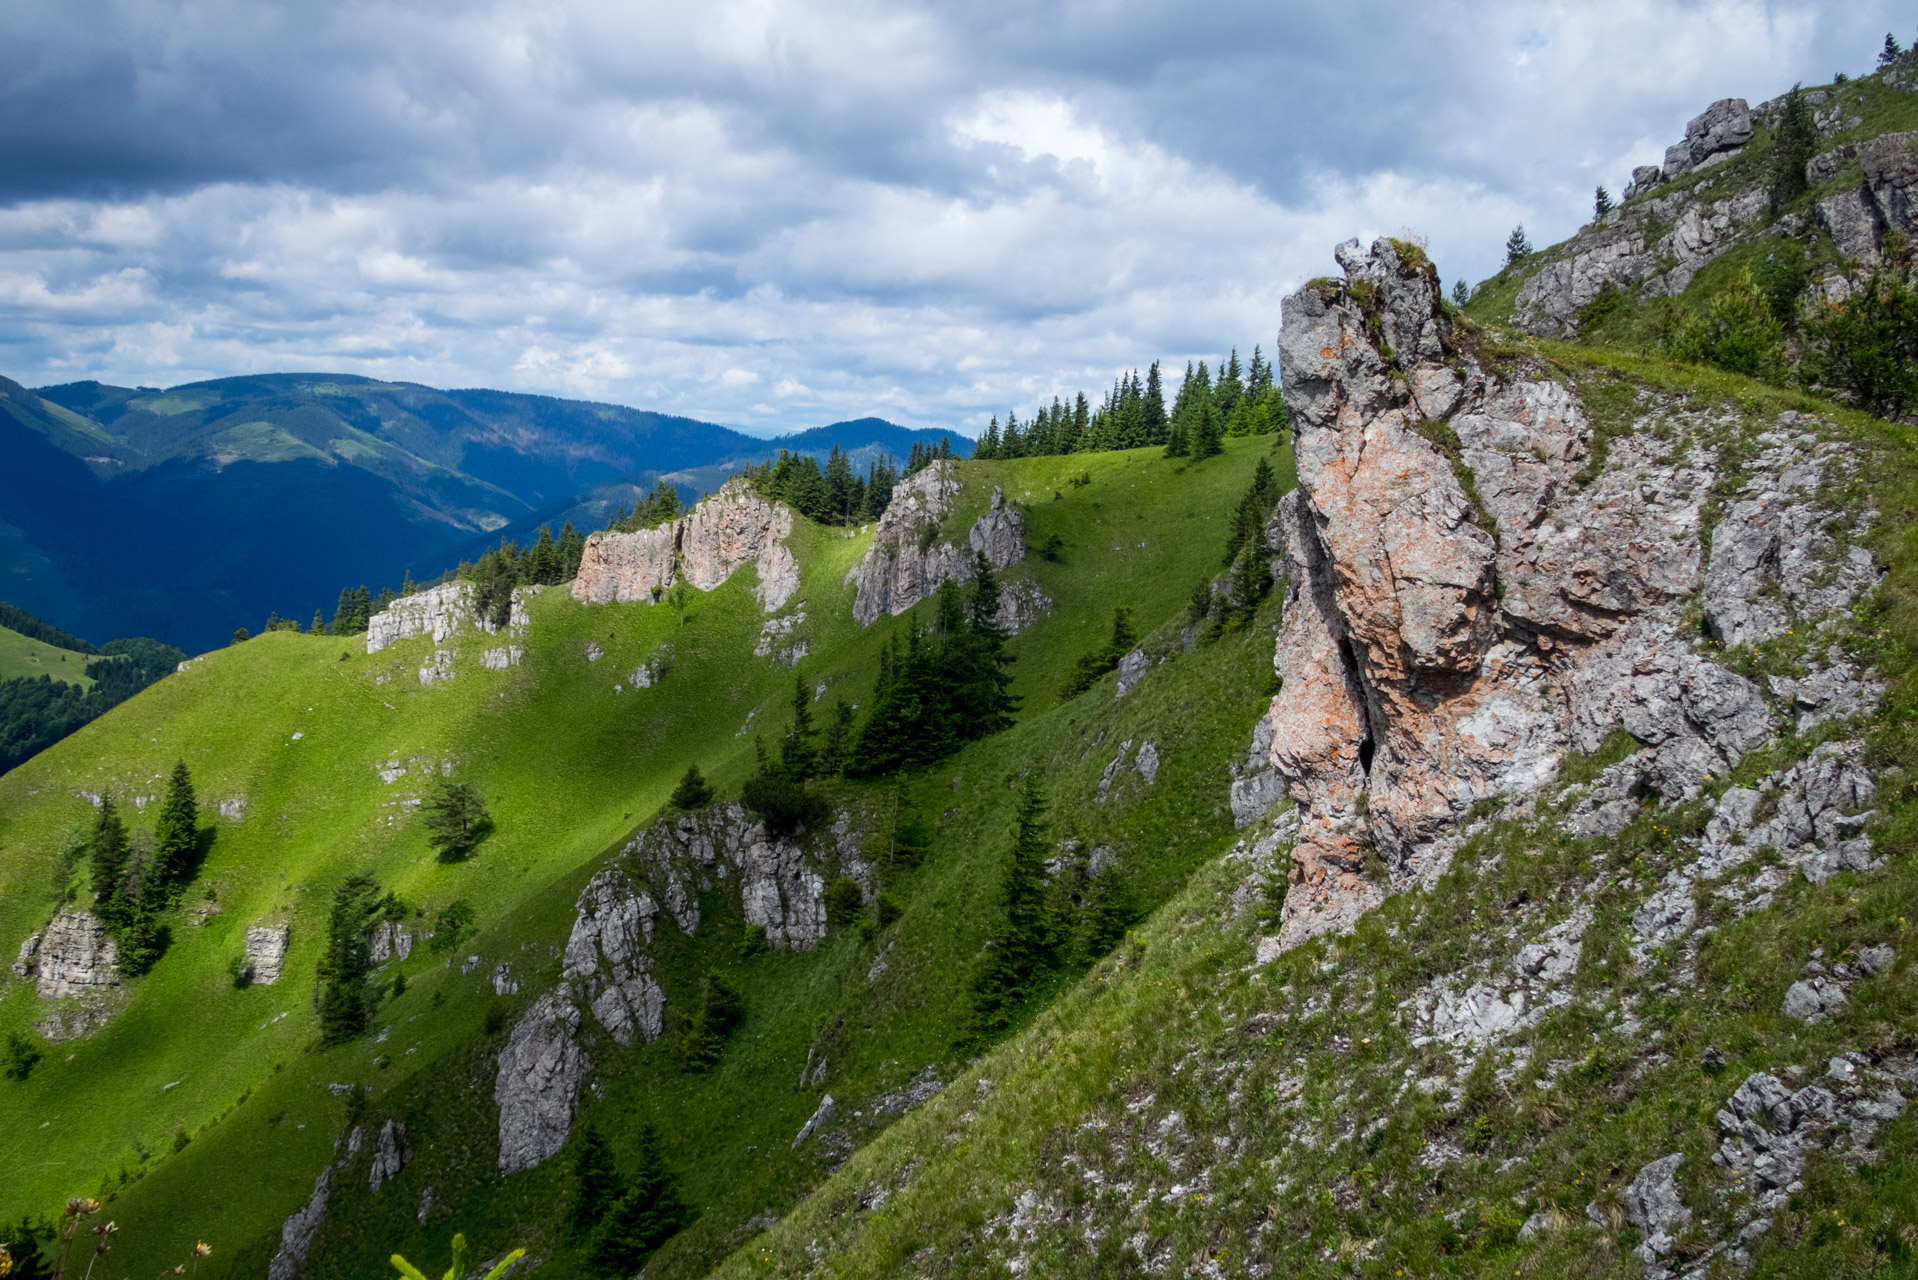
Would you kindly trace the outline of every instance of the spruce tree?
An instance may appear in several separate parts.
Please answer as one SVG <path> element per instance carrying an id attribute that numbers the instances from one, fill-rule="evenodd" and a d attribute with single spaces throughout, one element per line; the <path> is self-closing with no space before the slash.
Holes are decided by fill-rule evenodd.
<path id="1" fill-rule="evenodd" d="M 1115 864 L 1110 864 L 1093 874 L 1086 889 L 1077 944 L 1083 961 L 1092 961 L 1107 954 L 1125 935 L 1126 930 L 1137 920 L 1139 913 L 1129 880 Z"/>
<path id="2" fill-rule="evenodd" d="M 559 539 L 560 582 L 570 581 L 576 577 L 583 554 L 585 539 L 568 520 L 563 526 Z"/>
<path id="3" fill-rule="evenodd" d="M 110 793 L 101 796 L 89 847 L 90 881 L 96 904 L 96 912 L 111 925 L 111 918 L 123 915 L 126 907 L 125 880 L 130 849 L 128 836 Z"/>
<path id="4" fill-rule="evenodd" d="M 1882 69 L 1893 64 L 1903 55 L 1904 51 L 1893 34 L 1888 32 L 1885 38 L 1885 42 L 1878 57 L 1878 67 Z"/>
<path id="5" fill-rule="evenodd" d="M 1223 431 L 1217 409 L 1209 397 L 1200 401 L 1194 417 L 1190 445 L 1191 455 L 1195 461 L 1217 455 L 1223 451 Z"/>
<path id="6" fill-rule="evenodd" d="M 596 1229 L 614 1203 L 621 1197 L 622 1190 L 610 1146 L 597 1126 L 589 1121 L 582 1126 L 574 1152 L 565 1224 L 568 1236 L 575 1240 L 584 1240 Z"/>
<path id="7" fill-rule="evenodd" d="M 1046 859 L 1050 850 L 1046 820 L 1047 802 L 1036 773 L 1028 773 L 1022 786 L 1015 813 L 1013 836 L 1002 873 L 999 895 L 1000 913 L 986 951 L 975 969 L 970 985 L 969 1032 L 974 1039 L 1005 1029 L 1034 981 L 1049 960 L 1054 943 L 1052 914 L 1046 882 Z"/>
<path id="8" fill-rule="evenodd" d="M 1594 219 L 1601 219 L 1615 207 L 1613 199 L 1605 187 L 1601 184 L 1596 187 L 1594 199 Z"/>
<path id="9" fill-rule="evenodd" d="M 1471 288 L 1465 279 L 1458 278 L 1455 283 L 1452 293 L 1452 300 L 1458 307 L 1463 307 L 1469 302 L 1471 295 Z"/>
<path id="10" fill-rule="evenodd" d="M 656 1129 L 649 1123 L 642 1125 L 638 1137 L 638 1160 L 634 1176 L 595 1232 L 589 1252 L 592 1265 L 600 1276 L 624 1278 L 636 1274 L 659 1247 L 698 1215 L 685 1203 L 676 1181 L 665 1166 Z"/>
<path id="11" fill-rule="evenodd" d="M 1820 136 L 1812 110 L 1799 84 L 1794 84 L 1781 105 L 1773 152 L 1770 197 L 1773 212 L 1781 212 L 1807 190 L 1806 165 L 1817 148 Z"/>
<path id="12" fill-rule="evenodd" d="M 422 809 L 429 842 L 442 862 L 456 862 L 469 855 L 491 828 L 491 821 L 481 797 L 471 784 L 446 781 L 441 783 L 439 791 Z"/>
<path id="13" fill-rule="evenodd" d="M 1535 251 L 1521 223 L 1508 236 L 1505 246 L 1506 263 L 1508 266 L 1517 264 L 1534 253 Z"/>
<path id="14" fill-rule="evenodd" d="M 813 744 L 814 730 L 811 709 L 812 697 L 803 677 L 795 673 L 793 694 L 791 702 L 793 722 L 781 744 L 780 770 L 789 780 L 802 783 L 814 775 L 817 757 Z"/>
<path id="15" fill-rule="evenodd" d="M 834 702 L 831 715 L 824 729 L 817 767 L 820 775 L 826 777 L 836 776 L 846 768 L 853 737 L 856 713 L 854 708 L 843 696 Z"/>
<path id="16" fill-rule="evenodd" d="M 191 873 L 198 848 L 197 804 L 190 772 L 181 759 L 172 772 L 155 824 L 155 852 L 150 882 L 162 901 L 172 901 Z M 150 894 L 143 891 L 143 899 Z"/>
<path id="17" fill-rule="evenodd" d="M 368 875 L 354 875 L 337 889 L 330 917 L 327 948 L 319 965 L 319 1009 L 322 1043 L 330 1047 L 362 1035 L 369 1024 L 373 998 L 365 981 L 371 968 L 370 933 L 382 905 L 379 885 Z"/>
<path id="18" fill-rule="evenodd" d="M 669 803 L 672 807 L 684 811 L 702 808 L 712 803 L 715 796 L 714 789 L 705 781 L 696 763 L 690 764 L 672 794 Z"/>
<path id="19" fill-rule="evenodd" d="M 1168 427 L 1159 362 L 1155 360 L 1149 368 L 1143 393 L 1140 398 L 1142 438 L 1128 443 L 1147 446 L 1166 443 Z"/>

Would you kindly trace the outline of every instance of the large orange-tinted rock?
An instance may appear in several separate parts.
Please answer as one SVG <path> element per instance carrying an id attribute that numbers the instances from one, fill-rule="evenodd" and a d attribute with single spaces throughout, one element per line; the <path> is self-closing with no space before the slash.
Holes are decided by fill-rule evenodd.
<path id="1" fill-rule="evenodd" d="M 1283 550 L 1288 591 L 1274 664 L 1284 683 L 1269 712 L 1270 761 L 1302 813 L 1280 939 L 1286 947 L 1350 922 L 1394 889 L 1433 881 L 1449 862 L 1461 817 L 1478 801 L 1535 787 L 1551 779 L 1569 745 L 1589 751 L 1620 727 L 1653 749 L 1659 789 L 1680 796 L 1769 738 L 1769 717 L 1756 686 L 1695 652 L 1677 611 L 1701 580 L 1700 510 L 1714 479 L 1712 458 L 1665 431 L 1616 436 L 1601 468 L 1591 468 L 1592 429 L 1573 391 L 1541 375 L 1502 382 L 1453 350 L 1436 273 L 1418 250 L 1381 239 L 1365 253 L 1352 241 L 1337 251 L 1347 278 L 1310 284 L 1286 300 L 1278 358 L 1293 421 L 1300 488 L 1281 504 L 1268 536 Z"/>

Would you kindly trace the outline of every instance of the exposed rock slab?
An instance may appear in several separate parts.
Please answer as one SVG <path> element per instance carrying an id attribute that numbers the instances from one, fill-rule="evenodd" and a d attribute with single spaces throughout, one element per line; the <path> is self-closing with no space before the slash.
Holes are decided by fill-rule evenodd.
<path id="1" fill-rule="evenodd" d="M 378 1193 L 382 1186 L 396 1178 L 411 1159 L 412 1153 L 407 1143 L 405 1125 L 391 1118 L 383 1124 L 369 1172 L 369 1191 Z"/>
<path id="2" fill-rule="evenodd" d="M 516 1026 L 499 1054 L 494 1098 L 499 1108 L 499 1170 L 507 1175 L 537 1166 L 565 1146 L 576 1109 L 578 1090 L 590 1060 L 575 1041 L 581 1020 L 567 982 L 540 996 Z"/>
<path id="3" fill-rule="evenodd" d="M 306 1258 L 316 1235 L 325 1218 L 334 1168 L 329 1164 L 317 1178 L 314 1190 L 308 1201 L 283 1223 L 281 1246 L 269 1263 L 268 1280 L 294 1280 Z"/>
<path id="4" fill-rule="evenodd" d="M 651 943 L 659 907 L 648 893 L 636 887 L 623 869 L 614 867 L 599 872 L 579 895 L 576 920 L 564 954 L 564 977 L 577 984 L 599 1024 L 622 1045 L 630 1046 L 637 1035 L 649 1044 L 662 1034 L 665 995 L 653 974 L 653 963 L 645 948 Z"/>

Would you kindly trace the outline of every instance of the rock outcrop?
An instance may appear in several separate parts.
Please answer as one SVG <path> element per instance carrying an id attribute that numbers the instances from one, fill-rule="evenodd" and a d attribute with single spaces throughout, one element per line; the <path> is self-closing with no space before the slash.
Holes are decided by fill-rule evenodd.
<path id="1" fill-rule="evenodd" d="M 314 1239 L 325 1219 L 334 1168 L 329 1163 L 316 1180 L 314 1190 L 308 1201 L 283 1223 L 281 1246 L 269 1263 L 268 1280 L 294 1280 L 306 1258 Z"/>
<path id="2" fill-rule="evenodd" d="M 682 580 L 702 591 L 713 590 L 747 562 L 757 562 L 759 578 L 754 592 L 766 612 L 776 612 L 792 599 L 799 589 L 798 565 L 787 545 L 794 515 L 787 506 L 764 499 L 743 480 L 734 480 L 698 504 L 686 517 L 663 526 L 626 533 L 596 533 L 588 537 L 571 593 L 583 603 L 648 602 Z"/>
<path id="3" fill-rule="evenodd" d="M 252 925 L 246 931 L 242 973 L 249 984 L 271 985 L 277 982 L 281 976 L 289 943 L 290 929 L 288 925 Z"/>
<path id="4" fill-rule="evenodd" d="M 1666 149 L 1660 176 L 1662 181 L 1671 181 L 1701 167 L 1705 167 L 1728 158 L 1751 140 L 1755 132 L 1752 114 L 1745 100 L 1733 98 L 1716 101 L 1688 123 L 1683 140 Z"/>
<path id="5" fill-rule="evenodd" d="M 564 982 L 539 998 L 517 1024 L 498 1056 L 494 1098 L 499 1108 L 499 1170 L 507 1175 L 537 1166 L 561 1149 L 568 1139 L 582 1079 L 591 1062 L 575 1041 L 581 1021 L 568 984 Z"/>
<path id="6" fill-rule="evenodd" d="M 970 582 L 975 552 L 983 552 L 996 570 L 1003 570 L 1024 558 L 1024 519 L 1018 510 L 1006 503 L 1002 489 L 994 488 L 989 510 L 975 522 L 963 547 L 941 539 L 941 524 L 951 513 L 960 489 L 950 462 L 938 461 L 896 485 L 865 557 L 847 575 L 846 582 L 856 584 L 854 616 L 861 626 L 869 626 L 881 616 L 898 615 L 931 596 L 943 581 Z M 1050 603 L 1030 584 L 1008 584 L 999 610 L 998 623 L 1011 633 L 1024 628 Z"/>
<path id="7" fill-rule="evenodd" d="M 407 1143 L 405 1124 L 389 1119 L 383 1124 L 369 1171 L 369 1191 L 378 1193 L 382 1186 L 396 1178 L 411 1159 L 412 1153 Z"/>
<path id="8" fill-rule="evenodd" d="M 662 1033 L 665 994 L 652 973 L 652 959 L 644 949 L 652 943 L 658 907 L 651 895 L 636 887 L 623 869 L 613 866 L 597 874 L 579 896 L 575 923 L 564 954 L 564 978 L 577 984 L 598 1023 L 622 1045 L 630 1047 L 637 1035 L 650 1044 Z"/>
<path id="9" fill-rule="evenodd" d="M 690 938 L 700 925 L 700 895 L 718 890 L 734 893 L 745 924 L 765 928 L 767 944 L 775 950 L 809 950 L 826 935 L 824 888 L 832 876 L 851 876 L 869 896 L 877 887 L 873 870 L 860 856 L 859 833 L 850 814 L 840 814 L 830 829 L 788 839 L 774 837 L 737 804 L 660 818 L 642 831 L 581 891 L 559 985 L 536 1001 L 501 1052 L 495 1094 L 500 1107 L 500 1166 L 503 1173 L 535 1166 L 567 1141 L 578 1091 L 590 1063 L 578 1042 L 586 1014 L 621 1047 L 656 1040 L 663 1033 L 666 998 L 650 952 L 662 914 Z M 510 972 L 502 965 L 495 978 L 496 991 Z"/>
<path id="10" fill-rule="evenodd" d="M 35 978 L 37 996 L 46 1000 L 95 995 L 120 984 L 118 947 L 102 922 L 90 913 L 71 911 L 58 915 L 41 934 L 33 955 L 31 972 Z M 23 947 L 23 960 L 28 955 Z"/>
<path id="11" fill-rule="evenodd" d="M 406 638 L 429 637 L 436 646 L 452 636 L 468 630 L 491 634 L 501 630 L 476 610 L 477 588 L 470 582 L 454 581 L 397 599 L 388 608 L 370 617 L 366 637 L 366 652 L 370 655 Z M 544 588 L 536 585 L 513 589 L 507 629 L 516 634 L 526 629 L 529 619 L 525 603 Z"/>
<path id="12" fill-rule="evenodd" d="M 1703 502 L 1721 472 L 1717 454 L 1669 408 L 1660 429 L 1613 436 L 1600 466 L 1592 464 L 1593 431 L 1575 394 L 1543 376 L 1496 377 L 1453 349 L 1435 272 L 1414 249 L 1381 239 L 1366 253 L 1353 241 L 1338 252 L 1347 280 L 1311 284 L 1285 301 L 1279 356 L 1294 420 L 1300 487 L 1279 504 L 1272 534 L 1283 550 L 1288 594 L 1274 663 L 1283 683 L 1269 716 L 1269 760 L 1303 813 L 1281 933 L 1285 946 L 1348 924 L 1395 887 L 1432 880 L 1448 864 L 1459 818 L 1478 800 L 1532 789 L 1551 779 L 1565 750 L 1595 751 L 1619 728 L 1643 743 L 1645 783 L 1669 800 L 1688 796 L 1773 736 L 1773 715 L 1759 687 L 1703 654 L 1680 618 L 1683 602 L 1712 577 L 1718 617 L 1769 627 L 1762 601 L 1792 581 L 1807 611 L 1839 608 L 1876 574 L 1835 547 L 1843 573 L 1803 574 L 1761 551 L 1786 536 L 1785 519 L 1762 494 L 1800 493 L 1813 473 L 1788 469 L 1826 465 L 1796 438 L 1750 460 L 1750 535 L 1725 538 L 1708 573 L 1702 550 Z M 1783 618 L 1801 617 L 1786 591 Z"/>

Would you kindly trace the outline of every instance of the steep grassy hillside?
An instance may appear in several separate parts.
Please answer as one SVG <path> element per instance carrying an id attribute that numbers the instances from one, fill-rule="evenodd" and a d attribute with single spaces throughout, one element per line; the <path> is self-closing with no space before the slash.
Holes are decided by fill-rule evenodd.
<path id="1" fill-rule="evenodd" d="M 395 1246 L 436 1256 L 461 1226 L 483 1251 L 510 1236 L 553 1251 L 552 1214 L 564 1159 L 500 1182 L 493 1170 L 491 1064 L 504 1028 L 554 979 L 577 893 L 604 855 L 652 817 L 689 761 L 733 792 L 751 767 L 754 731 L 780 732 L 794 673 L 751 652 L 762 622 L 748 570 L 693 603 L 684 627 L 667 607 L 579 605 L 558 590 L 535 598 L 517 667 L 482 669 L 483 636 L 462 635 L 451 682 L 419 684 L 425 641 L 402 642 L 369 658 L 354 641 L 276 633 L 209 655 L 0 780 L 0 942 L 9 948 L 48 917 L 55 850 L 90 814 L 81 790 L 153 796 L 176 758 L 188 761 L 204 798 L 245 816 L 214 820 L 216 839 L 155 972 L 129 984 L 124 1011 L 88 1039 L 60 1044 L 25 1082 L 0 1085 L 0 1219 L 107 1185 L 122 1229 L 121 1266 L 160 1268 L 196 1237 L 216 1241 L 232 1274 L 259 1274 L 287 1215 L 306 1199 L 352 1104 L 328 1086 L 366 1083 L 372 1117 L 406 1118 L 417 1157 L 387 1198 L 339 1194 L 313 1273 L 364 1274 Z M 1245 440 L 1189 468 L 1143 452 L 963 465 L 964 492 L 946 533 L 961 538 L 996 483 L 1027 507 L 1029 542 L 1061 538 L 1061 558 L 1020 566 L 1057 604 L 1014 643 L 1021 724 L 915 781 L 903 801 L 933 824 L 930 852 L 894 889 L 905 913 L 871 942 L 849 932 L 812 953 L 738 960 L 721 919 L 665 963 L 669 1003 L 685 999 L 704 966 L 731 965 L 748 989 L 748 1020 L 713 1076 L 682 1077 L 665 1043 L 601 1061 L 598 1115 L 624 1150 L 635 1114 L 656 1116 L 702 1219 L 655 1264 L 655 1274 L 696 1274 L 756 1212 L 781 1212 L 825 1170 L 785 1146 L 818 1099 L 793 1084 L 818 1036 L 834 1042 L 833 1092 L 853 1099 L 898 1083 L 929 1063 L 950 1074 L 959 982 L 986 929 L 1014 776 L 1039 767 L 1088 832 L 1122 853 L 1143 906 L 1162 900 L 1231 830 L 1223 788 L 1260 706 L 1272 632 L 1257 625 L 1185 654 L 1173 627 L 1159 643 L 1176 656 L 1115 707 L 1111 679 L 1062 708 L 1053 694 L 1075 657 L 1104 641 L 1116 603 L 1132 607 L 1144 633 L 1175 618 L 1202 577 L 1220 573 L 1226 519 L 1271 441 Z M 314 1053 L 313 980 L 333 887 L 364 870 L 430 920 L 456 898 L 476 909 L 479 934 L 450 954 L 418 948 L 404 965 L 408 987 L 377 1014 L 387 1037 Z M 799 674 L 865 699 L 880 644 L 907 620 L 855 627 L 845 577 L 868 537 L 799 522 L 794 534 L 813 650 Z M 435 862 L 405 801 L 442 775 L 477 785 L 498 829 L 468 863 Z M 290 922 L 293 946 L 280 984 L 235 990 L 227 974 L 249 922 Z M 1102 806 L 1091 795 L 1119 739 L 1151 727 L 1165 763 L 1153 788 L 1126 773 Z M 835 800 L 856 813 L 890 812 L 895 794 L 884 784 L 843 784 Z M 0 1031 L 23 1031 L 41 1010 L 25 983 L 0 997 Z M 629 687 L 633 669 L 663 657 L 666 677 L 647 690 Z M 504 961 L 521 989 L 498 1004 L 488 977 Z M 867 983 L 877 946 L 889 957 L 886 983 Z M 422 1227 L 414 1210 L 429 1184 L 437 1206 Z"/>
<path id="2" fill-rule="evenodd" d="M 90 689 L 95 682 L 84 673 L 88 656 L 79 652 L 66 650 L 26 636 L 5 627 L 0 627 L 0 680 L 49 676 Z"/>
<path id="3" fill-rule="evenodd" d="M 1786 411 L 1815 415 L 1868 479 L 1849 510 L 1878 512 L 1867 542 L 1889 575 L 1876 595 L 1816 631 L 1713 653 L 1747 674 L 1793 674 L 1833 643 L 1884 678 L 1890 691 L 1877 713 L 1782 735 L 1687 802 L 1645 802 L 1619 834 L 1581 838 L 1561 825 L 1602 772 L 1636 746 L 1621 734 L 1595 758 L 1573 756 L 1537 799 L 1484 803 L 1449 871 L 1428 889 L 1392 897 L 1348 934 L 1323 937 L 1275 959 L 1268 950 L 1285 884 L 1290 815 L 1275 815 L 1226 858 L 1209 861 L 1150 923 L 1012 1040 L 974 1064 L 935 1101 L 881 1135 L 785 1219 L 740 1249 L 718 1275 L 747 1276 L 1650 1276 L 1904 1276 L 1914 1274 L 1911 1205 L 1918 1200 L 1918 1116 L 1897 1097 L 1918 1087 L 1918 995 L 1908 925 L 1917 890 L 1913 726 L 1918 716 L 1918 448 L 1908 431 L 1730 375 L 1589 348 L 1480 338 L 1484 359 L 1539 362 L 1583 397 L 1602 433 L 1671 432 L 1679 422 L 1708 423 L 1737 458 Z M 1754 902 L 1735 871 L 1691 879 L 1701 840 L 1726 841 L 1722 801 L 1733 787 L 1775 788 L 1794 763 L 1860 742 L 1879 791 L 1866 827 L 1883 867 L 1813 882 L 1757 851 L 1771 895 Z M 1729 1100 L 1757 1072 L 1814 1090 L 1750 1130 L 1806 1167 L 1765 1206 Z M 1847 971 L 1848 1002 L 1810 1022 L 1780 1007 L 1793 984 L 1886 945 L 1896 960 Z M 1637 1254 L 1652 1234 L 1631 1186 L 1668 1154 L 1682 1155 L 1663 1255 Z M 1702 927 L 1663 943 L 1644 941 L 1674 883 Z M 1434 993 L 1467 989 L 1457 1023 L 1449 1040 L 1421 1018 Z M 1568 927 L 1561 991 L 1540 980 Z M 1496 1021 L 1515 984 L 1530 1020 Z M 1880 1070 L 1871 1104 L 1841 1081 Z"/>

